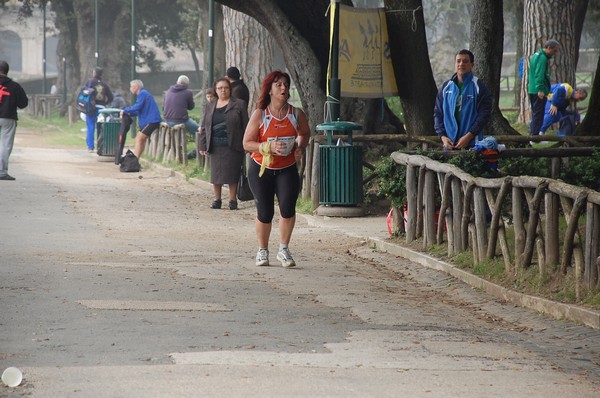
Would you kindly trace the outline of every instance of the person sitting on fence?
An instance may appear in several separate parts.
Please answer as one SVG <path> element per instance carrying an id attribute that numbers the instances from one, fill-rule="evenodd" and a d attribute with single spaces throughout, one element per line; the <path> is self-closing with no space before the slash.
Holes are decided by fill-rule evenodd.
<path id="1" fill-rule="evenodd" d="M 189 88 L 189 77 L 182 75 L 177 78 L 177 83 L 169 88 L 165 94 L 163 107 L 165 122 L 171 127 L 172 127 L 178 124 L 184 124 L 186 128 L 190 133 L 195 134 L 200 126 L 195 120 L 189 117 L 188 111 L 189 111 L 195 108 L 195 104 L 192 91 Z"/>
<path id="2" fill-rule="evenodd" d="M 540 130 L 540 135 L 544 135 L 548 128 L 554 124 L 560 122 L 562 118 L 569 115 L 569 113 L 577 113 L 574 109 L 576 103 L 586 99 L 588 94 L 586 90 L 581 88 L 573 89 L 573 87 L 567 83 L 557 83 L 552 85 L 548 98 L 549 101 L 546 104 L 544 117 L 541 129 Z M 569 135 L 563 132 L 563 133 L 559 131 L 559 135 Z M 573 109 L 571 112 L 568 108 Z M 574 114 L 573 118 L 577 118 Z"/>

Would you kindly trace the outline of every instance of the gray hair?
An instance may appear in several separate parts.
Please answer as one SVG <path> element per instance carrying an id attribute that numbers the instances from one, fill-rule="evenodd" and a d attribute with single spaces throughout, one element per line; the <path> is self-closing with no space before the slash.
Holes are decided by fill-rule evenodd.
<path id="1" fill-rule="evenodd" d="M 587 90 L 586 90 L 582 88 L 577 88 L 576 87 L 575 92 L 579 92 L 585 96 L 586 99 L 588 95 L 588 94 Z"/>
<path id="2" fill-rule="evenodd" d="M 144 87 L 143 82 L 141 80 L 137 79 L 136 80 L 132 80 L 130 83 L 130 86 L 135 86 L 140 88 L 140 89 Z"/>
<path id="3" fill-rule="evenodd" d="M 189 78 L 185 75 L 180 75 L 177 80 L 177 84 L 185 85 L 186 87 L 189 86 Z"/>
<path id="4" fill-rule="evenodd" d="M 558 41 L 554 39 L 550 39 L 545 42 L 543 47 L 546 48 L 554 49 L 559 47 L 560 45 Z"/>

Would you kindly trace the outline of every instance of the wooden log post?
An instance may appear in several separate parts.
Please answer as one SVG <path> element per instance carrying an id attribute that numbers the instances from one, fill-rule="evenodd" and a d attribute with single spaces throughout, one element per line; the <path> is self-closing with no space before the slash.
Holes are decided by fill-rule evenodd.
<path id="1" fill-rule="evenodd" d="M 165 143 L 165 138 L 167 134 L 168 126 L 165 122 L 164 124 L 161 124 L 161 128 L 159 130 L 159 136 L 157 141 L 157 147 L 156 160 L 160 160 L 164 157 Z"/>
<path id="2" fill-rule="evenodd" d="M 514 248 L 515 256 L 515 266 L 518 268 L 522 267 L 522 255 L 525 249 L 526 235 L 524 220 L 523 193 L 523 189 L 518 187 L 512 186 L 512 207 L 513 225 L 515 240 L 515 250 Z"/>
<path id="3" fill-rule="evenodd" d="M 567 215 L 567 209 L 563 208 L 565 214 L 565 218 L 567 222 L 567 228 L 564 235 L 563 254 L 561 262 L 561 272 L 566 275 L 568 266 L 571 264 L 573 254 L 575 237 L 578 227 L 579 218 L 584 206 L 585 206 L 588 194 L 587 192 L 581 192 L 574 201 L 572 208 Z"/>
<path id="4" fill-rule="evenodd" d="M 172 160 L 176 163 L 181 163 L 181 138 L 179 128 L 176 128 L 176 126 L 174 126 L 170 129 L 172 129 L 172 139 L 173 147 L 172 151 L 173 155 Z"/>
<path id="5" fill-rule="evenodd" d="M 462 246 L 460 250 L 466 250 L 468 245 L 469 240 L 468 235 L 468 230 L 472 213 L 472 208 L 471 208 L 473 192 L 476 185 L 475 185 L 474 181 L 470 181 L 467 185 L 463 199 L 463 210 L 461 224 L 462 242 Z"/>
<path id="6" fill-rule="evenodd" d="M 538 225 L 540 219 L 539 210 L 542 197 L 547 186 L 547 183 L 544 179 L 536 188 L 534 196 L 530 202 L 529 209 L 530 213 L 527 228 L 527 233 L 525 245 L 525 250 L 523 254 L 523 259 L 522 263 L 524 267 L 528 268 L 531 264 L 533 256 L 534 246 L 536 241 Z M 542 258 L 537 260 L 543 260 Z"/>
<path id="7" fill-rule="evenodd" d="M 475 238 L 477 241 L 477 263 L 481 263 L 485 259 L 487 250 L 487 237 L 486 216 L 487 208 L 484 195 L 483 188 L 477 187 L 474 190 L 473 202 L 475 227 Z"/>
<path id="8" fill-rule="evenodd" d="M 450 225 L 448 231 L 449 235 L 452 234 L 453 238 L 453 246 L 452 251 L 455 253 L 462 251 L 464 246 L 466 246 L 463 242 L 462 223 L 463 205 L 464 201 L 461 181 L 457 178 L 453 178 L 451 183 L 452 193 L 452 228 L 450 233 Z"/>
<path id="9" fill-rule="evenodd" d="M 545 259 L 548 264 L 559 264 L 559 206 L 559 200 L 558 195 L 548 191 L 545 195 L 545 244 Z"/>
<path id="10" fill-rule="evenodd" d="M 506 177 L 499 191 L 493 206 L 489 206 L 492 212 L 492 217 L 490 225 L 489 243 L 486 256 L 489 260 L 495 256 L 496 248 L 496 243 L 498 240 L 498 232 L 500 228 L 499 226 L 501 218 L 502 206 L 509 191 L 511 187 L 512 177 Z"/>
<path id="11" fill-rule="evenodd" d="M 435 197 L 436 197 L 435 190 L 435 184 L 436 172 L 424 169 L 425 178 L 424 176 L 423 201 L 424 206 L 423 209 L 423 222 L 424 226 L 423 233 L 423 246 L 425 249 L 429 246 L 435 244 L 436 240 L 436 231 L 435 227 L 436 219 L 435 212 L 436 214 Z"/>
<path id="12" fill-rule="evenodd" d="M 589 289 L 596 287 L 596 285 L 600 286 L 600 281 L 598 277 L 599 273 L 600 234 L 600 207 L 598 204 L 588 201 L 586 208 L 586 226 L 584 266 L 584 271 L 583 275 L 585 286 Z"/>
<path id="13" fill-rule="evenodd" d="M 417 239 L 417 230 L 416 226 L 417 210 L 417 204 L 418 186 L 417 167 L 408 164 L 406 171 L 406 184 L 407 206 L 407 216 L 408 220 L 407 222 L 406 241 L 409 243 Z"/>
<path id="14" fill-rule="evenodd" d="M 451 189 L 453 177 L 449 172 L 443 180 L 442 195 L 441 193 L 442 198 L 439 213 L 437 229 L 437 235 L 436 240 L 437 244 L 442 244 L 443 242 L 444 225 L 446 222 L 448 209 L 450 206 L 452 189 Z M 449 255 L 453 255 L 452 254 L 449 249 Z M 451 247 L 450 242 L 448 247 Z"/>
<path id="15" fill-rule="evenodd" d="M 423 216 L 424 198 L 423 194 L 425 183 L 426 167 L 424 163 L 419 169 L 418 179 L 417 194 L 417 201 L 416 226 L 416 237 L 419 238 L 423 236 Z"/>

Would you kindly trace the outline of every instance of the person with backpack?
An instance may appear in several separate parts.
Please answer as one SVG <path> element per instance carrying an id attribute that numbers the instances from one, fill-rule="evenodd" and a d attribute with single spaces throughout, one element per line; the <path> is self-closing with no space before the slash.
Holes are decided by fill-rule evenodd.
<path id="1" fill-rule="evenodd" d="M 16 179 L 8 174 L 8 166 L 9 158 L 13 148 L 18 118 L 18 113 L 17 108 L 22 109 L 28 106 L 28 98 L 23 88 L 7 76 L 9 69 L 9 65 L 5 60 L 0 60 L 0 180 L 12 181 Z"/>
<path id="2" fill-rule="evenodd" d="M 90 110 L 86 114 L 86 128 L 87 126 L 86 142 L 89 152 L 94 152 L 95 144 L 95 133 L 99 109 L 104 108 L 113 102 L 113 94 L 109 86 L 102 80 L 103 70 L 101 67 L 94 67 L 92 71 L 92 76 L 86 83 L 84 87 L 92 89 L 90 101 L 93 100 L 93 105 Z"/>

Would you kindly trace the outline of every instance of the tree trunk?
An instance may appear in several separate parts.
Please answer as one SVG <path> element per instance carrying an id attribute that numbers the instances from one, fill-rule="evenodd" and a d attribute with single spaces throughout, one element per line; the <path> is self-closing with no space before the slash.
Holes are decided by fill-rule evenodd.
<path id="1" fill-rule="evenodd" d="M 520 72 L 520 63 L 523 58 L 523 14 L 524 16 L 523 0 L 515 0 L 516 7 L 515 5 L 516 35 L 515 44 L 516 48 L 515 63 L 515 84 L 513 88 L 514 92 L 514 97 L 513 106 L 517 107 L 520 103 L 520 99 L 521 89 L 523 82 Z"/>
<path id="2" fill-rule="evenodd" d="M 574 32 L 576 53 L 575 64 L 575 68 L 577 68 L 579 55 L 579 50 L 580 46 L 581 36 L 583 29 L 584 22 L 587 11 L 588 5 L 588 0 L 580 0 L 576 2 L 574 10 Z"/>
<path id="3" fill-rule="evenodd" d="M 422 0 L 385 0 L 386 9 L 397 10 L 405 10 L 392 13 L 386 13 L 391 55 L 394 66 L 394 71 L 399 91 L 399 95 L 404 112 L 404 124 L 409 135 L 435 135 L 433 123 L 433 112 L 437 90 L 429 60 L 422 4 Z"/>
<path id="4" fill-rule="evenodd" d="M 253 18 L 247 15 L 227 7 L 223 7 L 225 41 L 226 45 L 226 66 L 238 66 L 246 84 L 249 88 L 250 96 L 248 107 L 250 113 L 254 108 L 260 94 L 262 79 L 275 68 L 274 55 L 275 44 L 268 31 Z"/>
<path id="5" fill-rule="evenodd" d="M 282 51 L 285 62 L 291 77 L 297 88 L 302 102 L 302 107 L 308 117 L 311 130 L 323 120 L 323 109 L 325 93 L 321 86 L 323 73 L 321 64 L 309 42 L 295 26 L 289 20 L 276 0 L 247 0 L 242 2 L 234 0 L 217 0 L 222 4 L 235 9 L 252 17 L 262 24 L 269 32 Z M 321 4 L 323 8 L 318 10 L 325 14 L 326 4 Z M 318 7 L 311 7 L 315 13 Z M 316 31 L 318 28 L 311 25 L 312 29 Z M 296 7 L 302 7 L 302 4 L 297 4 Z"/>
<path id="6" fill-rule="evenodd" d="M 576 130 L 576 135 L 581 135 L 600 136 L 600 57 L 599 57 L 593 82 L 593 85 L 591 89 L 591 94 L 588 109 L 585 117 Z"/>
<path id="7" fill-rule="evenodd" d="M 527 93 L 527 86 L 529 70 L 529 61 L 532 55 L 541 48 L 548 39 L 557 39 L 560 44 L 560 51 L 549 63 L 549 67 L 551 79 L 551 84 L 558 82 L 567 82 L 575 85 L 575 77 L 576 55 L 578 51 L 573 28 L 575 7 L 574 0 L 524 0 L 524 24 L 523 28 L 524 36 L 523 48 L 524 66 L 523 84 L 521 90 L 521 97 L 519 121 L 527 122 L 531 119 L 530 106 Z"/>
<path id="8" fill-rule="evenodd" d="M 501 67 L 502 62 L 504 30 L 503 17 L 503 1 L 477 1 L 472 3 L 471 12 L 471 50 L 475 55 L 474 71 L 477 76 L 482 79 L 491 91 L 494 101 L 491 118 L 485 129 L 485 134 L 502 135 L 514 135 L 519 134 L 510 125 L 501 112 L 499 107 Z"/>

